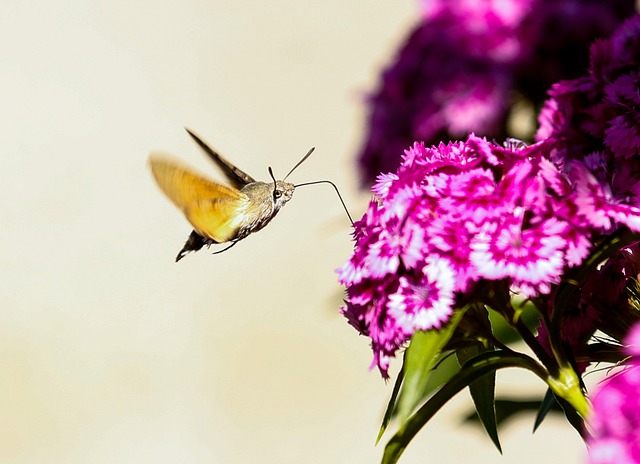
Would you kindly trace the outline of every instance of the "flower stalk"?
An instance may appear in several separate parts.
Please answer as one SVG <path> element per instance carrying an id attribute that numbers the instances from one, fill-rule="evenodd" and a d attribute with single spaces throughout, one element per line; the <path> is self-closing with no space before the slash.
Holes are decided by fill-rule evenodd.
<path id="1" fill-rule="evenodd" d="M 570 365 L 561 365 L 556 376 L 549 375 L 546 382 L 554 393 L 568 402 L 583 419 L 587 417 L 589 410 L 589 403 L 584 394 L 579 376 Z"/>

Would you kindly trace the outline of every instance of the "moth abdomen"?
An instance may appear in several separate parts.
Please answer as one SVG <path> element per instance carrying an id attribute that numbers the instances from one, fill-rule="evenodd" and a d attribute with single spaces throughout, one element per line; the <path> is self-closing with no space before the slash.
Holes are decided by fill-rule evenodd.
<path id="1" fill-rule="evenodd" d="M 176 257 L 175 261 L 177 262 L 180 260 L 190 252 L 194 251 L 198 251 L 206 245 L 207 246 L 217 243 L 215 240 L 204 237 L 199 234 L 195 231 L 192 231 L 184 245 Z"/>

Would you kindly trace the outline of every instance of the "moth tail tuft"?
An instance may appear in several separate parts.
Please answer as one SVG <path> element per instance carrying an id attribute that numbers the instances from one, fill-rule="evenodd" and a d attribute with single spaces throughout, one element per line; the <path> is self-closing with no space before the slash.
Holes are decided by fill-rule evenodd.
<path id="1" fill-rule="evenodd" d="M 196 231 L 192 231 L 184 245 L 176 257 L 175 261 L 178 262 L 190 252 L 199 250 L 206 245 L 210 245 L 215 242 L 213 240 L 200 236 Z"/>

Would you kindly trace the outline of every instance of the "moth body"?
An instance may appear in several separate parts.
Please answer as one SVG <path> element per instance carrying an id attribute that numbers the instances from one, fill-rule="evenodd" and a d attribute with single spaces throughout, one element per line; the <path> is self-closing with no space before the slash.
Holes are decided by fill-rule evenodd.
<path id="1" fill-rule="evenodd" d="M 188 131 L 193 138 L 222 170 L 232 185 L 223 185 L 209 180 L 160 154 L 150 154 L 150 168 L 161 190 L 183 213 L 194 229 L 176 258 L 177 262 L 188 253 L 213 244 L 228 243 L 234 244 L 251 234 L 264 228 L 292 197 L 295 189 L 295 185 L 281 180 L 269 183 L 257 181 L 225 159 L 213 150 L 194 134 Z"/>
<path id="2" fill-rule="evenodd" d="M 244 211 L 238 215 L 239 219 L 238 233 L 234 240 L 239 240 L 251 234 L 260 230 L 267 225 L 284 205 L 292 198 L 295 188 L 293 184 L 282 181 L 276 181 L 275 186 L 274 183 L 255 182 L 247 185 L 241 189 L 241 192 L 248 196 L 249 201 L 244 204 Z"/>

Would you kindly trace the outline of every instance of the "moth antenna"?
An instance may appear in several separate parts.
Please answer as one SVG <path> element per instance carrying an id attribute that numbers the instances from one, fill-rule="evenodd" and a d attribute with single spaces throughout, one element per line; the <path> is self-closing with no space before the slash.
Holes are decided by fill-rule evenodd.
<path id="1" fill-rule="evenodd" d="M 308 182 L 295 185 L 296 189 L 298 187 L 317 184 L 324 183 L 330 184 L 335 190 L 343 207 L 353 228 L 354 224 L 352 218 L 340 193 L 336 185 L 332 181 L 326 180 L 320 180 L 318 181 Z M 311 151 L 307 154 L 303 160 L 310 155 L 313 150 L 312 148 Z"/>
<path id="2" fill-rule="evenodd" d="M 274 189 L 273 196 L 275 200 L 276 195 L 276 191 L 277 187 L 276 184 L 277 182 L 272 169 L 269 165 L 268 170 L 268 171 L 274 183 Z"/>
<path id="3" fill-rule="evenodd" d="M 303 163 L 312 153 L 315 149 L 315 147 L 312 147 L 302 159 L 294 166 L 284 178 L 283 181 L 287 179 L 291 173 Z"/>

